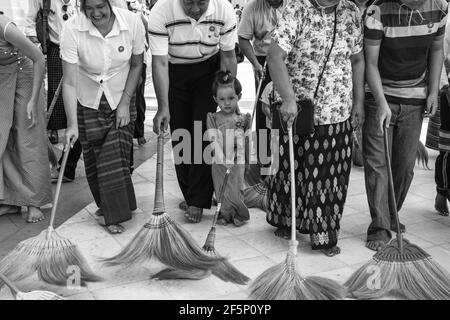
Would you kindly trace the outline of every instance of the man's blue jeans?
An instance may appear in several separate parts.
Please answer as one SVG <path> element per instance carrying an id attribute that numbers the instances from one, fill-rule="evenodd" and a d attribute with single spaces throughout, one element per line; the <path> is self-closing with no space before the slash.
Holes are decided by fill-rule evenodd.
<path id="1" fill-rule="evenodd" d="M 377 106 L 374 100 L 369 98 L 365 103 L 365 122 L 363 128 L 363 152 L 366 192 L 372 220 L 367 232 L 367 241 L 381 240 L 386 241 L 390 240 L 391 234 L 390 230 L 396 230 L 395 219 L 390 213 L 389 205 L 388 178 L 386 165 L 383 133 L 380 128 L 376 117 Z M 404 201 L 413 178 L 416 155 L 422 125 L 424 105 L 410 105 L 389 103 L 392 115 L 388 132 L 389 136 L 389 147 L 391 158 L 394 187 L 397 209 L 400 210 Z"/>

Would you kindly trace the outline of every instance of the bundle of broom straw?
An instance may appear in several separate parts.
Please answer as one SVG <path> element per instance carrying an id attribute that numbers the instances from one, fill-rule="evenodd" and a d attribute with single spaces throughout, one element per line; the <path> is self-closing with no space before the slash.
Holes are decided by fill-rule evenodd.
<path id="1" fill-rule="evenodd" d="M 17 281 L 25 278 L 37 271 L 39 278 L 48 283 L 60 285 L 67 285 L 68 267 L 78 266 L 80 273 L 80 281 L 82 285 L 87 281 L 97 281 L 101 279 L 92 272 L 90 268 L 75 244 L 69 240 L 59 235 L 54 229 L 54 224 L 59 196 L 64 172 L 69 152 L 67 151 L 64 155 L 61 169 L 59 173 L 49 227 L 37 236 L 20 242 L 11 252 L 0 261 L 0 272 L 13 281 Z M 0 288 L 4 282 L 0 281 Z"/>
<path id="2" fill-rule="evenodd" d="M 396 219 L 397 231 L 396 239 L 392 239 L 386 246 L 375 254 L 372 259 L 355 272 L 345 284 L 350 295 L 355 298 L 362 299 L 376 299 L 392 293 L 400 294 L 408 299 L 423 300 L 450 300 L 450 274 L 436 262 L 432 260 L 431 256 L 422 249 L 406 240 L 398 229 L 400 225 L 393 182 L 389 149 L 387 128 L 384 128 L 384 135 L 385 153 L 388 178 L 390 207 Z"/>
<path id="3" fill-rule="evenodd" d="M 161 280 L 172 279 L 184 279 L 199 280 L 205 278 L 211 274 L 211 273 L 227 283 L 229 281 L 241 285 L 245 285 L 250 279 L 233 266 L 227 259 L 223 259 L 216 267 L 212 268 L 210 272 L 203 272 L 200 270 L 178 270 L 170 268 L 165 269 L 154 275 L 153 277 Z M 216 252 L 215 247 L 216 227 L 217 221 L 221 208 L 227 183 L 231 168 L 228 168 L 225 174 L 224 179 L 219 195 L 217 207 L 213 218 L 213 222 L 202 250 L 204 250 L 214 256 L 219 257 L 221 256 Z"/>
<path id="4" fill-rule="evenodd" d="M 335 281 L 321 277 L 313 276 L 304 278 L 297 272 L 296 259 L 298 242 L 296 239 L 296 227 L 295 182 L 294 157 L 292 133 L 292 126 L 288 126 L 289 144 L 290 170 L 291 206 L 291 238 L 288 253 L 285 261 L 268 269 L 261 274 L 250 286 L 251 292 L 250 297 L 259 300 L 330 300 L 343 299 L 345 296 L 345 289 Z"/>
<path id="5" fill-rule="evenodd" d="M 225 258 L 206 254 L 187 231 L 167 214 L 164 205 L 163 176 L 164 148 L 164 132 L 162 131 L 158 137 L 156 181 L 154 208 L 151 218 L 125 247 L 116 255 L 110 258 L 100 259 L 108 266 L 118 266 L 125 268 L 147 262 L 156 257 L 161 262 L 170 268 L 163 270 L 160 274 L 163 278 L 165 272 L 171 273 L 174 270 L 179 270 L 191 272 L 197 272 L 206 277 L 211 272 L 223 280 L 228 281 L 233 281 L 234 274 L 227 269 L 227 264 L 225 264 Z"/>
<path id="6" fill-rule="evenodd" d="M 2 280 L 9 288 L 11 292 L 16 300 L 66 300 L 66 299 L 52 292 L 48 291 L 43 291 L 39 290 L 28 292 L 22 292 L 6 277 L 1 273 L 0 274 L 0 280 Z"/>

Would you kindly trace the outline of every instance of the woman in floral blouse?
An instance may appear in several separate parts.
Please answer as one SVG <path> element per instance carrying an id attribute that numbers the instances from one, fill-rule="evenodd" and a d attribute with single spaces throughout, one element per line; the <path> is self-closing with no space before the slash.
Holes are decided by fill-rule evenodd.
<path id="1" fill-rule="evenodd" d="M 354 121 L 363 122 L 364 77 L 364 61 L 361 22 L 356 5 L 348 0 L 296 0 L 288 4 L 272 36 L 272 42 L 268 55 L 268 63 L 273 82 L 282 99 L 282 104 L 279 110 L 282 119 L 292 125 L 298 111 L 298 101 L 308 99 L 314 104 L 314 133 L 307 135 L 296 135 L 294 126 L 294 149 L 295 159 L 297 224 L 299 232 L 309 234 L 313 250 L 321 250 L 330 257 L 340 253 L 340 249 L 337 245 L 341 219 L 347 192 L 351 164 L 352 114 Z M 267 221 L 277 228 L 275 235 L 285 238 L 289 238 L 290 217 L 289 152 L 287 132 L 279 130 L 279 169 L 269 178 L 269 206 Z M 325 67 L 315 99 L 314 95 L 324 64 Z M 325 61 L 331 48 L 332 48 L 328 62 Z"/>

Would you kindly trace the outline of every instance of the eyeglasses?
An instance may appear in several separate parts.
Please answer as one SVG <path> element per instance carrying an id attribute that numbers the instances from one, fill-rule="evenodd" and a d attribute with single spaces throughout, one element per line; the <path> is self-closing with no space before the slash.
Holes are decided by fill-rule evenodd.
<path id="1" fill-rule="evenodd" d="M 67 13 L 68 5 L 65 5 L 65 3 L 62 7 L 63 12 L 64 10 L 63 19 L 64 21 L 68 20 L 69 16 Z"/>

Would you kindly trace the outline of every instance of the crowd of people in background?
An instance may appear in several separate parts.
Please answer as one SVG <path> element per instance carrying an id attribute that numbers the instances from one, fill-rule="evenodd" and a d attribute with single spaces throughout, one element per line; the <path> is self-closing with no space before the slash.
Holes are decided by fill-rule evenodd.
<path id="1" fill-rule="evenodd" d="M 388 181 L 384 149 L 384 134 L 388 134 L 397 210 L 401 209 L 411 185 L 423 119 L 432 116 L 427 145 L 439 150 L 435 173 L 437 188 L 435 207 L 439 214 L 448 216 L 449 184 L 450 121 L 448 76 L 450 32 L 446 32 L 448 4 L 445 0 L 256 0 L 232 3 L 227 0 L 161 0 L 157 1 L 117 0 L 30 0 L 24 36 L 10 19 L 0 14 L 0 101 L 2 105 L 0 121 L 0 214 L 18 212 L 23 205 L 28 208 L 28 222 L 36 222 L 45 218 L 39 208 L 51 201 L 50 182 L 58 177 L 58 167 L 50 172 L 46 141 L 59 142 L 58 130 L 65 129 L 64 143 L 70 158 L 63 174 L 66 182 L 72 181 L 82 152 L 87 180 L 98 210 L 99 222 L 112 234 L 125 232 L 121 223 L 130 219 L 137 206 L 131 175 L 133 171 L 133 138 L 144 145 L 145 91 L 147 68 L 151 71 L 158 109 L 153 121 L 153 131 L 157 134 L 171 133 L 174 156 L 184 161 L 175 161 L 175 170 L 184 201 L 179 204 L 188 222 L 198 223 L 220 194 L 227 174 L 229 188 L 225 187 L 219 223 L 241 226 L 252 221 L 248 208 L 253 205 L 247 196 L 245 177 L 249 157 L 241 164 L 236 154 L 247 147 L 242 135 L 252 127 L 252 116 L 239 110 L 242 86 L 236 76 L 238 64 L 237 53 L 241 52 L 253 66 L 256 91 L 256 142 L 259 167 L 269 167 L 275 162 L 265 163 L 261 154 L 278 155 L 278 167 L 270 174 L 262 174 L 258 183 L 268 223 L 276 228 L 275 236 L 290 239 L 290 176 L 287 126 L 293 126 L 294 132 L 297 230 L 310 236 L 311 248 L 331 257 L 341 252 L 338 242 L 352 164 L 353 138 L 359 137 L 364 168 L 366 192 L 372 221 L 367 231 L 366 247 L 376 251 L 388 244 L 394 230 L 406 231 L 403 224 L 397 225 L 388 204 Z M 216 161 L 194 160 L 199 153 L 193 140 L 187 150 L 181 147 L 186 143 L 179 134 L 182 129 L 195 139 L 197 130 L 210 140 L 201 141 L 201 155 L 212 142 Z M 44 107 L 43 87 L 45 62 L 38 30 L 47 4 L 48 13 L 48 36 L 44 50 L 47 57 L 47 103 Z M 225 139 L 227 129 L 237 132 L 233 139 Z M 311 125 L 311 131 L 304 133 L 298 123 Z M 44 120 L 47 107 L 51 112 L 48 123 Z M 305 118 L 311 106 L 311 120 Z"/>

